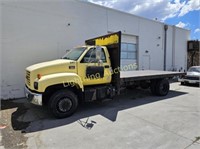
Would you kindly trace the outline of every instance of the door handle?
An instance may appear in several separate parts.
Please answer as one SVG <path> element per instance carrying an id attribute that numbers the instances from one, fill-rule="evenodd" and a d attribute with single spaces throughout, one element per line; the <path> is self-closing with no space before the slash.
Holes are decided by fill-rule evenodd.
<path id="1" fill-rule="evenodd" d="M 109 68 L 109 65 L 105 65 L 104 68 Z"/>

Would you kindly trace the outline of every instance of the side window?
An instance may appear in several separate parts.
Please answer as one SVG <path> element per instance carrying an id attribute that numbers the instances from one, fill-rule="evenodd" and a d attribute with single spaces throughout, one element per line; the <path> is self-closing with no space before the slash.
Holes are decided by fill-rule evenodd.
<path id="1" fill-rule="evenodd" d="M 100 60 L 102 60 L 104 64 L 106 62 L 106 58 L 104 50 L 101 48 L 100 51 L 97 51 L 96 48 L 91 48 L 85 55 L 82 60 L 81 62 L 84 63 L 97 63 L 100 57 Z"/>
<path id="2" fill-rule="evenodd" d="M 108 62 L 106 61 L 106 57 L 105 54 L 104 49 L 101 49 L 101 59 L 103 62 L 104 63 Z"/>
<path id="3" fill-rule="evenodd" d="M 96 50 L 93 48 L 89 50 L 83 58 L 82 61 L 84 63 L 92 63 L 96 62 Z"/>

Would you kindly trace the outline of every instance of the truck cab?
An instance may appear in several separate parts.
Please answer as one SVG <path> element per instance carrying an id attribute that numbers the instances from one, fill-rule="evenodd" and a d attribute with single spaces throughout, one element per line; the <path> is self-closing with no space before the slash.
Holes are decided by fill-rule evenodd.
<path id="1" fill-rule="evenodd" d="M 60 60 L 56 60 L 48 62 L 41 63 L 34 65 L 31 66 L 26 69 L 26 86 L 30 88 L 32 90 L 39 92 L 44 92 L 45 90 L 50 84 L 44 84 L 43 82 L 49 80 L 47 79 L 52 79 L 51 76 L 54 78 L 57 76 L 64 76 L 68 78 L 63 78 L 62 83 L 66 85 L 73 85 L 72 82 L 77 81 L 79 88 L 84 88 L 82 87 L 86 85 L 90 85 L 110 83 L 111 79 L 111 65 L 109 57 L 109 54 L 106 47 L 100 46 L 81 46 L 83 47 L 78 47 L 71 50 L 66 54 Z M 54 81 L 48 82 L 52 85 L 58 84 L 60 80 L 56 81 L 55 79 Z M 68 76 L 74 76 L 75 77 L 70 80 L 69 80 Z"/>
<path id="2" fill-rule="evenodd" d="M 112 78 L 112 70 L 110 58 L 108 51 L 106 46 L 82 46 L 72 49 L 68 52 L 60 59 L 52 61 L 46 62 L 41 63 L 30 66 L 26 68 L 26 75 L 25 86 L 26 96 L 31 103 L 38 105 L 48 104 L 49 108 L 53 113 L 57 117 L 64 117 L 68 116 L 72 114 L 76 108 L 78 104 L 78 99 L 89 101 L 106 98 L 108 90 L 115 90 L 108 87 L 111 82 Z M 56 95 L 59 95 L 58 99 Z"/>

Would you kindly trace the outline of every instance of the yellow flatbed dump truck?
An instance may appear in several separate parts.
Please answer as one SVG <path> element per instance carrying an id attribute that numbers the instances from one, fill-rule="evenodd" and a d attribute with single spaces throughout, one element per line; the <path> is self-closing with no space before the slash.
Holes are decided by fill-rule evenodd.
<path id="1" fill-rule="evenodd" d="M 97 100 L 101 100 L 119 95 L 121 88 L 139 85 L 143 88 L 150 88 L 151 92 L 156 95 L 163 96 L 167 95 L 169 91 L 169 84 L 168 79 L 176 76 L 180 76 L 186 74 L 179 72 L 157 71 L 150 70 L 146 71 L 145 70 L 137 71 L 120 71 L 121 32 L 114 33 L 87 40 L 85 41 L 86 45 L 72 49 L 62 57 L 62 59 L 36 64 L 26 68 L 25 89 L 25 93 L 28 100 L 32 103 L 38 105 L 47 105 L 51 113 L 57 118 L 64 118 L 73 114 L 76 110 L 80 101 L 87 102 Z"/>

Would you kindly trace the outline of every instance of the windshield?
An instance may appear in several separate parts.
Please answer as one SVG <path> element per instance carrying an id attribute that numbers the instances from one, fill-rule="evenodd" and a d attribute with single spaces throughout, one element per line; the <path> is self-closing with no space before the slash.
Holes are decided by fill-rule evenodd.
<path id="1" fill-rule="evenodd" d="M 192 68 L 189 68 L 188 72 L 200 72 L 200 66 L 199 68 L 195 67 L 190 67 Z"/>
<path id="2" fill-rule="evenodd" d="M 84 47 L 77 47 L 79 48 L 75 48 L 71 50 L 62 57 L 62 59 L 76 60 L 78 60 L 78 59 L 84 51 L 86 48 Z"/>

